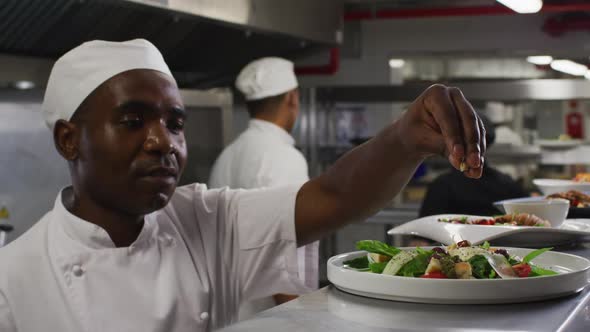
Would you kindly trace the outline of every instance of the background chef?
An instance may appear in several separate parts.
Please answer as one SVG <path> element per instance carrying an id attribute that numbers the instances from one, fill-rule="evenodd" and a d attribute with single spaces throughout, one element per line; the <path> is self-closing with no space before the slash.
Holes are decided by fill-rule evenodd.
<path id="1" fill-rule="evenodd" d="M 209 183 L 210 188 L 224 187 L 250 189 L 295 184 L 302 184 L 309 180 L 307 163 L 302 153 L 294 147 L 295 141 L 291 134 L 299 112 L 299 97 L 298 84 L 292 62 L 282 58 L 268 57 L 253 61 L 243 68 L 236 79 L 236 88 L 244 95 L 248 112 L 251 118 L 247 129 L 242 133 L 223 151 L 214 164 Z M 318 271 L 318 252 L 319 242 L 315 242 L 298 248 L 299 277 L 310 290 L 317 289 L 319 276 Z M 240 308 L 240 319 L 247 318 L 258 312 L 292 299 L 296 296 L 286 294 L 276 294 L 272 297 L 266 297 L 243 304 Z"/>

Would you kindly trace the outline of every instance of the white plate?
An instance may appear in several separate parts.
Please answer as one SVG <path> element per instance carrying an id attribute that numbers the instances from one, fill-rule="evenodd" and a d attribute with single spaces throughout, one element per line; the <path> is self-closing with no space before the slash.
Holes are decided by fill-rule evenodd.
<path id="1" fill-rule="evenodd" d="M 584 192 L 586 191 L 590 191 L 590 182 L 578 182 L 571 180 L 547 179 L 534 179 L 533 182 L 543 193 L 545 195 L 549 195 L 555 193 L 561 192 L 565 192 L 571 190 L 576 190 Z"/>
<path id="2" fill-rule="evenodd" d="M 536 144 L 543 148 L 550 149 L 569 149 L 574 148 L 582 144 L 582 140 L 575 139 L 569 140 L 540 140 L 542 139 L 534 141 Z"/>
<path id="3" fill-rule="evenodd" d="M 429 279 L 404 277 L 376 274 L 368 272 L 361 272 L 343 267 L 343 262 L 367 254 L 363 251 L 359 251 L 335 256 L 329 259 L 327 266 L 328 279 L 338 288 L 346 292 L 367 297 L 398 301 L 410 302 L 446 304 L 479 304 L 512 303 L 535 301 L 560 297 L 582 291 L 588 282 L 588 272 L 590 268 L 590 261 L 578 256 L 556 252 L 546 252 L 532 261 L 539 266 L 552 269 L 560 273 L 559 275 L 517 279 L 494 279 L 488 280 Z M 513 255 L 523 257 L 532 249 L 510 248 L 505 248 Z M 401 248 L 406 250 L 414 248 Z"/>
<path id="4" fill-rule="evenodd" d="M 568 219 L 558 228 L 515 226 L 500 226 L 453 224 L 437 221 L 442 218 L 462 217 L 466 215 L 447 214 L 426 217 L 403 224 L 388 231 L 388 235 L 414 235 L 426 238 L 448 245 L 464 240 L 468 240 L 474 245 L 478 245 L 486 241 L 496 245 L 500 245 L 524 247 L 542 247 L 569 244 L 577 241 L 590 240 L 590 219 Z M 491 218 L 482 216 L 467 216 L 474 219 Z"/>

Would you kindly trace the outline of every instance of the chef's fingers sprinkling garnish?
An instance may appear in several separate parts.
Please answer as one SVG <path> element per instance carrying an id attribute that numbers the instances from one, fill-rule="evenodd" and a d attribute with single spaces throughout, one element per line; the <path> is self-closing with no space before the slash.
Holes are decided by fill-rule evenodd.
<path id="1" fill-rule="evenodd" d="M 463 172 L 467 171 L 468 169 L 468 167 L 465 161 L 465 159 L 463 159 L 460 164 L 460 171 Z"/>

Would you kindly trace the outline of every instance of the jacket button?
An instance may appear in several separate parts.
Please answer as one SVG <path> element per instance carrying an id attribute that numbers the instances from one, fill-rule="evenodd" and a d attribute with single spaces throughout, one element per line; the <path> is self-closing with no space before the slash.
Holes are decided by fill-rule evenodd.
<path id="1" fill-rule="evenodd" d="M 84 272 L 81 266 L 79 265 L 74 265 L 72 268 L 72 272 L 74 275 L 74 276 L 78 277 L 82 276 Z"/>
<path id="2" fill-rule="evenodd" d="M 207 320 L 209 317 L 209 313 L 207 312 L 202 312 L 200 315 L 200 319 L 203 321 Z"/>

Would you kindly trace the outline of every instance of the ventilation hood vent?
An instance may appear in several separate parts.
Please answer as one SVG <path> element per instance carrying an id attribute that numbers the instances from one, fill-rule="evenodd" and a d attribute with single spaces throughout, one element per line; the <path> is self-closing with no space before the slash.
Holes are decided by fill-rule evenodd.
<path id="1" fill-rule="evenodd" d="M 230 84 L 237 71 L 250 60 L 263 56 L 280 56 L 292 59 L 337 44 L 341 25 L 342 3 L 337 0 L 229 0 L 58 0 L 4 0 L 0 4 L 0 54 L 21 55 L 54 59 L 85 41 L 97 39 L 120 41 L 138 38 L 147 38 L 161 50 L 182 87 L 207 88 Z"/>

